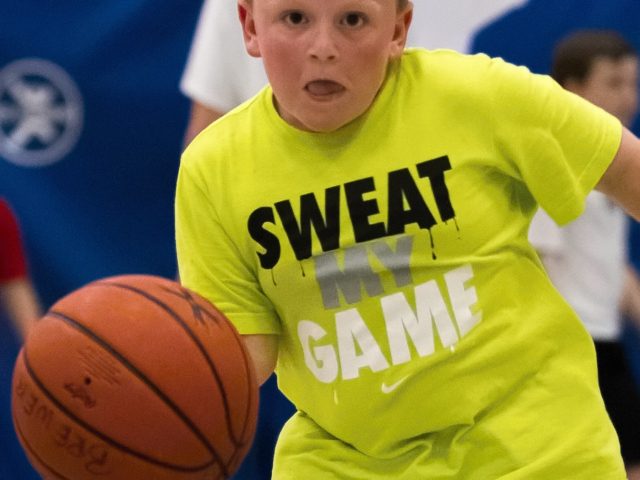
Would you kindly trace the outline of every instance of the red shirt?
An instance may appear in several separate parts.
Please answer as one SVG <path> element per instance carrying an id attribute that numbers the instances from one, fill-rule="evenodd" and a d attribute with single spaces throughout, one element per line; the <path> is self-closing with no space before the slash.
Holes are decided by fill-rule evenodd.
<path id="1" fill-rule="evenodd" d="M 17 220 L 14 214 L 6 200 L 0 198 L 0 283 L 2 283 L 24 277 L 27 275 L 26 261 L 19 228 Z"/>

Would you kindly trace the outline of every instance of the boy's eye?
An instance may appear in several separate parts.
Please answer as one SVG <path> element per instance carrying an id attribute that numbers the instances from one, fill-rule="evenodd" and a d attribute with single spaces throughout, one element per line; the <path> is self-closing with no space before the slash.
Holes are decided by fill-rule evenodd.
<path id="1" fill-rule="evenodd" d="M 293 25 L 299 25 L 305 22 L 305 17 L 303 13 L 298 11 L 294 11 L 292 12 L 288 12 L 284 17 L 285 21 L 290 24 Z"/>
<path id="2" fill-rule="evenodd" d="M 362 25 L 365 21 L 363 14 L 352 12 L 345 15 L 342 22 L 349 27 L 358 27 Z"/>

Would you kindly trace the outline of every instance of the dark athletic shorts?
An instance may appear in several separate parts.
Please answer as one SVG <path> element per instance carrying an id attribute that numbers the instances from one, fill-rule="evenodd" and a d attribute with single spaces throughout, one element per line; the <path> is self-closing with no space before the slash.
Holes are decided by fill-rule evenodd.
<path id="1" fill-rule="evenodd" d="M 595 341 L 598 365 L 598 371 L 600 387 L 605 404 L 613 424 L 617 431 L 620 441 L 623 459 L 627 465 L 640 464 L 640 387 L 636 384 L 622 344 L 617 342 L 611 342 Z"/>

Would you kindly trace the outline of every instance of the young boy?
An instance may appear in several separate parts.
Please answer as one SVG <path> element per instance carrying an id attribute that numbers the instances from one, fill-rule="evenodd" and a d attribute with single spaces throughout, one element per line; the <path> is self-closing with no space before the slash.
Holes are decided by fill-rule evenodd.
<path id="1" fill-rule="evenodd" d="M 546 78 L 486 56 L 467 56 L 447 51 L 403 50 L 412 10 L 410 2 L 385 0 L 255 0 L 238 4 L 248 52 L 262 57 L 271 86 L 206 129 L 185 151 L 179 175 L 176 200 L 177 246 L 182 283 L 213 301 L 244 335 L 262 382 L 277 368 L 279 387 L 299 410 L 283 428 L 276 451 L 273 479 L 476 479 L 625 478 L 617 440 L 598 391 L 593 343 L 575 315 L 552 286 L 527 238 L 528 225 L 539 203 L 560 223 L 578 216 L 588 192 L 596 186 L 640 217 L 640 141 L 610 116 Z"/>
<path id="2" fill-rule="evenodd" d="M 541 210 L 534 216 L 529 233 L 530 241 L 538 250 L 551 279 L 560 292 L 575 310 L 594 340 L 597 358 L 599 383 L 605 405 L 618 434 L 629 480 L 640 480 L 640 399 L 622 341 L 623 327 L 620 308 L 625 293 L 624 304 L 640 304 L 640 289 L 627 269 L 627 216 L 602 193 L 594 191 L 587 196 L 585 209 L 578 219 L 560 228 Z M 639 58 L 632 45 L 616 32 L 597 30 L 582 30 L 573 33 L 560 41 L 554 50 L 552 76 L 560 85 L 592 102 L 618 118 L 624 126 L 631 126 L 637 112 Z"/>

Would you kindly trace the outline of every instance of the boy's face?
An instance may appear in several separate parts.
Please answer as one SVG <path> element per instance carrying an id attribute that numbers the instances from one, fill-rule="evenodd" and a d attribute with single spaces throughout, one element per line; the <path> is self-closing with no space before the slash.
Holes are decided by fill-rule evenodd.
<path id="1" fill-rule="evenodd" d="M 295 127 L 308 131 L 329 132 L 340 128 L 359 116 L 369 108 L 383 82 L 389 61 L 400 56 L 404 48 L 412 11 L 410 6 L 401 13 L 396 10 L 396 0 L 252 0 L 248 5 L 241 0 L 239 8 L 247 49 L 251 55 L 262 57 L 267 75 L 273 88 L 277 108 L 282 118 Z"/>
<path id="2" fill-rule="evenodd" d="M 599 57 L 594 60 L 588 75 L 582 82 L 573 81 L 567 83 L 567 88 L 602 108 L 617 117 L 624 125 L 628 126 L 632 123 L 638 108 L 638 78 L 639 62 L 637 57 L 627 56 L 617 60 L 605 57 Z"/>

